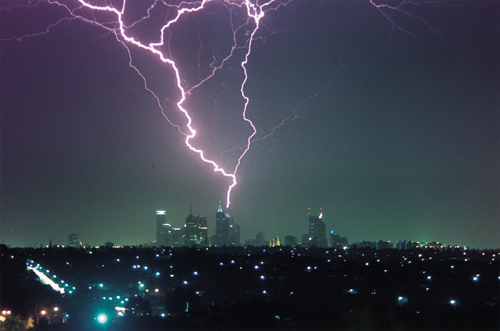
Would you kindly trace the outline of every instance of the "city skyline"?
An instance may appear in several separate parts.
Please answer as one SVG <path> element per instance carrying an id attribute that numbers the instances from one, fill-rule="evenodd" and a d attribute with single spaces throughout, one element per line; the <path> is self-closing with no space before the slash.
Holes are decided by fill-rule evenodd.
<path id="1" fill-rule="evenodd" d="M 323 208 L 326 231 L 334 230 L 351 242 L 401 239 L 484 248 L 500 248 L 500 62 L 499 2 L 465 1 L 456 6 L 434 1 L 417 2 L 405 1 L 394 7 L 374 1 L 353 2 L 309 0 L 277 1 L 264 13 L 257 32 L 246 11 L 229 0 L 209 1 L 200 13 L 185 11 L 178 23 L 163 31 L 168 47 L 158 47 L 164 56 L 177 61 L 182 88 L 188 91 L 183 105 L 189 112 L 197 136 L 190 142 L 226 169 L 238 167 L 237 184 L 232 191 L 230 208 L 223 208 L 240 224 L 242 242 L 260 232 L 271 238 L 308 233 L 307 208 Z M 76 8 L 83 3 L 71 0 L 63 2 L 75 11 L 54 2 L 5 1 L 0 8 L 0 114 L 0 235 L 9 246 L 34 246 L 50 242 L 67 242 L 69 233 L 78 234 L 79 239 L 94 246 L 111 240 L 118 245 L 140 245 L 156 238 L 155 210 L 166 210 L 166 220 L 176 226 L 186 220 L 192 205 L 194 214 L 208 217 L 208 233 L 213 233 L 219 199 L 225 207 L 230 180 L 186 147 L 189 123 L 179 108 L 181 93 L 172 67 L 130 43 L 125 48 L 118 30 L 117 11 L 105 15 L 88 8 Z M 160 41 L 159 25 L 179 13 L 173 5 L 149 0 L 137 4 L 129 1 L 124 16 L 127 33 L 147 44 Z M 253 129 L 243 118 L 244 108 L 257 131 L 247 154 L 239 160 Z M 250 55 L 246 57 L 250 36 L 254 36 Z M 248 100 L 241 96 L 242 82 Z M 239 39 L 234 47 L 233 31 Z M 246 72 L 240 64 L 246 58 Z"/>
<path id="2" fill-rule="evenodd" d="M 167 219 L 167 213 L 164 209 L 155 211 L 156 218 L 155 223 L 155 239 L 142 243 L 117 243 L 111 238 L 105 242 L 91 244 L 82 241 L 77 233 L 70 233 L 67 237 L 66 242 L 54 241 L 50 237 L 46 243 L 35 244 L 17 247 L 48 247 L 52 246 L 77 248 L 81 246 L 88 248 L 110 245 L 121 247 L 131 246 L 156 247 L 162 246 L 169 247 L 190 247 L 195 246 L 199 247 L 246 246 L 264 246 L 275 247 L 277 239 L 277 246 L 288 246 L 330 248 L 366 247 L 380 249 L 388 248 L 401 249 L 411 249 L 419 247 L 447 248 L 460 247 L 469 249 L 499 249 L 495 247 L 489 247 L 483 248 L 471 247 L 467 244 L 459 245 L 457 243 L 443 242 L 437 239 L 432 241 L 418 240 L 411 238 L 398 238 L 394 240 L 387 240 L 387 238 L 378 238 L 351 240 L 333 228 L 329 228 L 323 220 L 323 208 L 319 207 L 317 214 L 309 206 L 304 221 L 305 231 L 296 230 L 292 232 L 285 230 L 277 234 L 257 232 L 244 238 L 240 238 L 240 226 L 233 217 L 224 211 L 220 202 L 211 227 L 207 216 L 193 214 L 192 205 L 185 220 L 173 221 Z M 222 230 L 223 234 L 218 234 L 220 230 L 217 224 L 223 220 L 226 224 L 226 217 L 230 224 L 237 226 L 238 242 L 230 241 L 228 229 Z M 293 244 L 286 244 L 286 237 L 293 240 Z M 201 232 L 201 236 L 196 239 Z M 171 232 L 167 236 L 166 232 Z"/>

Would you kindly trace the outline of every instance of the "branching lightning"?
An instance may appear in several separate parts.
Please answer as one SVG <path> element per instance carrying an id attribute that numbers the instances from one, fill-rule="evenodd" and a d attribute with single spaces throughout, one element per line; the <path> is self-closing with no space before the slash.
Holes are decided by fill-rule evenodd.
<path id="1" fill-rule="evenodd" d="M 245 0 L 216 0 L 182 1 L 177 4 L 170 4 L 160 0 L 156 0 L 147 10 L 146 15 L 127 25 L 124 18 L 127 12 L 128 6 L 127 0 L 123 0 L 119 6 L 112 5 L 107 1 L 98 5 L 88 0 L 78 0 L 77 5 L 71 5 L 66 2 L 54 0 L 46 0 L 22 5 L 16 4 L 8 8 L 3 8 L 4 11 L 10 11 L 17 8 L 26 8 L 46 4 L 63 8 L 68 15 L 47 26 L 45 30 L 3 40 L 14 40 L 21 41 L 26 38 L 35 37 L 49 33 L 51 29 L 65 23 L 75 20 L 81 21 L 103 29 L 114 36 L 117 41 L 125 48 L 129 59 L 129 65 L 139 76 L 143 81 L 144 88 L 153 96 L 167 121 L 185 136 L 185 144 L 192 152 L 196 153 L 203 162 L 211 165 L 214 171 L 230 179 L 230 184 L 227 189 L 226 198 L 226 207 L 230 207 L 232 190 L 237 184 L 237 173 L 242 160 L 251 147 L 252 139 L 258 131 L 247 115 L 250 99 L 245 93 L 245 88 L 248 78 L 247 66 L 257 32 L 260 27 L 261 21 L 267 11 L 277 9 L 287 3 L 270 0 L 264 2 Z M 246 140 L 246 144 L 239 155 L 233 170 L 227 170 L 223 168 L 215 161 L 207 157 L 202 149 L 195 147 L 191 142 L 197 133 L 193 123 L 193 119 L 184 103 L 190 94 L 213 77 L 233 55 L 236 48 L 246 48 L 240 66 L 244 76 L 240 86 L 241 97 L 244 102 L 242 112 L 242 119 L 251 127 L 251 133 Z M 170 47 L 170 43 L 165 38 L 167 30 L 176 24 L 182 17 L 191 13 L 203 11 L 208 3 L 216 1 L 229 8 L 236 7 L 245 10 L 247 17 L 245 23 L 238 27 L 232 26 L 233 42 L 229 53 L 217 65 L 215 58 L 211 64 L 211 73 L 196 84 L 190 87 L 184 87 L 181 72 L 176 61 L 165 53 L 172 54 L 161 50 L 166 46 Z M 184 128 L 169 119 L 162 104 L 162 99 L 149 87 L 147 78 L 134 63 L 132 55 L 132 47 L 137 47 L 150 53 L 173 70 L 177 89 L 180 93 L 180 97 L 175 101 L 176 107 L 183 116 L 187 122 Z M 130 34 L 129 30 L 138 24 L 150 19 L 153 10 L 159 6 L 164 6 L 175 9 L 176 13 L 173 18 L 168 19 L 159 30 L 159 40 L 146 44 Z M 243 28 L 248 29 L 246 34 L 247 39 L 243 46 L 239 45 L 237 39 L 237 32 Z M 114 16 L 113 20 L 98 19 L 104 15 Z"/>
<path id="2" fill-rule="evenodd" d="M 130 0 L 113 1 L 109 0 L 98 1 L 86 0 L 40 0 L 23 4 L 15 4 L 7 8 L 0 8 L 3 12 L 46 5 L 53 6 L 65 11 L 66 15 L 55 22 L 48 25 L 41 31 L 5 39 L 18 41 L 47 34 L 56 27 L 77 20 L 102 29 L 124 47 L 128 56 L 128 64 L 142 80 L 144 89 L 154 98 L 164 118 L 184 136 L 185 145 L 203 161 L 211 166 L 214 171 L 229 179 L 230 183 L 226 192 L 226 207 L 230 207 L 232 191 L 237 184 L 237 173 L 243 159 L 250 149 L 253 142 L 269 138 L 287 121 L 297 119 L 299 109 L 307 102 L 318 95 L 329 86 L 332 81 L 316 93 L 303 100 L 288 116 L 280 121 L 269 133 L 257 138 L 257 128 L 247 115 L 250 99 L 244 91 L 249 77 L 247 67 L 255 41 L 260 38 L 257 34 L 261 26 L 262 20 L 269 11 L 273 11 L 289 4 L 290 0 L 178 0 L 175 4 L 169 3 L 165 0 L 154 0 L 145 11 L 143 16 L 128 23 L 130 7 L 134 5 Z M 227 62 L 235 57 L 236 50 L 244 52 L 238 65 L 243 74 L 239 90 L 243 104 L 240 116 L 252 132 L 247 136 L 245 145 L 238 147 L 238 156 L 233 169 L 226 169 L 212 159 L 200 148 L 195 146 L 192 141 L 197 134 L 193 120 L 192 113 L 185 104 L 191 94 L 214 77 L 218 71 L 223 70 Z M 228 9 L 231 15 L 234 8 L 246 13 L 246 17 L 240 25 L 236 25 L 231 21 L 232 43 L 227 54 L 218 59 L 214 56 L 208 73 L 203 78 L 198 67 L 199 80 L 191 86 L 188 85 L 170 51 L 169 30 L 188 15 L 206 10 L 209 3 L 217 3 Z M 151 88 L 145 74 L 134 64 L 133 49 L 140 49 L 152 55 L 173 71 L 175 84 L 180 96 L 173 103 L 186 121 L 185 125 L 176 124 L 169 117 L 163 105 L 164 100 Z M 433 29 L 420 17 L 412 14 L 408 6 L 429 4 L 448 5 L 446 2 L 426 1 L 415 3 L 403 0 L 396 4 L 389 5 L 375 0 L 368 0 L 371 5 L 392 24 L 392 32 L 397 31 L 409 35 L 420 41 L 418 36 L 408 28 L 401 27 L 390 13 L 396 13 L 423 27 L 428 32 L 439 32 Z M 159 7 L 169 9 L 164 16 L 164 23 L 156 32 L 157 40 L 148 43 L 140 40 L 131 33 L 132 28 L 153 18 L 153 13 L 163 13 Z M 242 42 L 237 37 L 243 33 L 246 39 Z M 200 52 L 203 43 L 199 36 Z"/>

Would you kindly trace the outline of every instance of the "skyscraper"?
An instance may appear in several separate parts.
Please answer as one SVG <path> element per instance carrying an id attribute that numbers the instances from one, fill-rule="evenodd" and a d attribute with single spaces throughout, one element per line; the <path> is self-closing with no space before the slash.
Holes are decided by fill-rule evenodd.
<path id="1" fill-rule="evenodd" d="M 220 200 L 219 202 L 219 206 L 218 211 L 216 214 L 216 224 L 215 243 L 212 243 L 216 246 L 220 246 L 229 245 L 229 224 L 226 215 L 222 209 L 221 202 Z"/>
<path id="2" fill-rule="evenodd" d="M 227 213 L 226 214 L 226 218 L 228 222 L 228 245 L 237 246 L 241 245 L 240 244 L 240 225 L 234 223 L 234 218 L 232 217 Z"/>
<path id="3" fill-rule="evenodd" d="M 297 242 L 297 238 L 293 236 L 289 235 L 287 236 L 285 236 L 285 246 L 295 247 L 293 246 L 295 246 Z"/>
<path id="4" fill-rule="evenodd" d="M 76 248 L 80 247 L 80 243 L 77 234 L 71 233 L 73 234 L 69 234 L 69 247 L 73 247 Z"/>
<path id="5" fill-rule="evenodd" d="M 195 217 L 192 213 L 192 209 L 186 220 L 184 236 L 184 246 L 192 246 L 196 245 L 207 246 L 207 217 L 203 217 L 199 216 Z"/>
<path id="6" fill-rule="evenodd" d="M 162 230 L 162 225 L 167 223 L 166 222 L 166 211 L 162 210 L 157 210 L 156 213 L 156 245 L 161 246 L 166 244 L 165 240 L 166 240 L 165 236 Z"/>
<path id="7" fill-rule="evenodd" d="M 171 225 L 167 223 L 163 223 L 161 227 L 161 236 L 160 238 L 162 242 L 163 242 L 165 246 L 173 246 L 173 230 Z"/>
<path id="8" fill-rule="evenodd" d="M 323 215 L 322 213 L 318 216 L 309 215 L 309 241 L 308 246 L 327 247 L 327 240 L 325 230 L 325 224 L 322 220 Z"/>
<path id="9" fill-rule="evenodd" d="M 192 213 L 191 213 L 186 217 L 184 236 L 184 245 L 187 246 L 192 246 L 196 245 L 197 233 L 197 227 L 196 220 Z"/>
<path id="10" fill-rule="evenodd" d="M 348 242 L 347 238 L 341 237 L 340 236 L 338 233 L 333 230 L 331 230 L 330 235 L 330 246 L 334 248 L 342 248 L 348 246 Z"/>
<path id="11" fill-rule="evenodd" d="M 197 244 L 206 247 L 208 247 L 208 228 L 207 223 L 208 225 L 207 217 L 196 216 L 196 220 L 198 229 L 198 234 Z"/>

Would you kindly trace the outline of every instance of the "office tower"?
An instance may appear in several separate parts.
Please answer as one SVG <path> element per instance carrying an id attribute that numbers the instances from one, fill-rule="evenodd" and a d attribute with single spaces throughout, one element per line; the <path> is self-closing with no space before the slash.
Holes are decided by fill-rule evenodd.
<path id="1" fill-rule="evenodd" d="M 78 237 L 78 235 L 73 233 L 74 234 L 69 234 L 69 247 L 73 247 L 76 248 L 80 247 L 80 243 Z"/>
<path id="2" fill-rule="evenodd" d="M 347 247 L 348 245 L 348 243 L 347 238 L 341 237 L 340 236 L 338 233 L 333 230 L 331 230 L 330 237 L 330 246 L 336 248 L 340 248 Z"/>
<path id="3" fill-rule="evenodd" d="M 170 224 L 166 223 L 164 223 L 163 225 L 162 223 L 160 234 L 160 239 L 164 246 L 172 246 L 173 230 Z"/>
<path id="4" fill-rule="evenodd" d="M 196 220 L 192 213 L 190 213 L 186 219 L 184 231 L 184 246 L 192 246 L 196 245 L 197 233 L 197 227 Z"/>
<path id="5" fill-rule="evenodd" d="M 197 216 L 196 218 L 196 222 L 198 230 L 198 233 L 197 244 L 206 247 L 208 247 L 208 228 L 207 224 L 208 224 L 207 218 L 206 216 L 202 217 L 201 216 Z"/>
<path id="6" fill-rule="evenodd" d="M 322 213 L 318 216 L 309 215 L 309 241 L 308 246 L 327 247 L 327 240 L 325 232 L 325 224 L 322 220 L 323 215 Z"/>
<path id="7" fill-rule="evenodd" d="M 262 232 L 260 232 L 256 234 L 255 245 L 256 246 L 264 246 L 265 244 L 264 240 L 264 236 Z"/>
<path id="8" fill-rule="evenodd" d="M 226 217 L 228 224 L 228 245 L 237 246 L 241 245 L 240 244 L 240 225 L 234 223 L 234 218 L 232 217 L 227 213 L 226 212 Z"/>
<path id="9" fill-rule="evenodd" d="M 166 222 L 166 211 L 162 210 L 157 210 L 156 213 L 156 245 L 161 246 L 166 244 L 165 242 L 165 238 L 162 234 L 162 225 L 167 223 Z"/>
<path id="10" fill-rule="evenodd" d="M 182 242 L 183 232 L 181 228 L 172 228 L 172 232 L 171 247 L 180 247 L 182 246 Z"/>
<path id="11" fill-rule="evenodd" d="M 186 219 L 185 229 L 184 236 L 184 246 L 194 246 L 196 245 L 207 246 L 207 217 L 202 217 L 200 216 L 194 217 L 191 209 L 191 212 Z"/>
<path id="12" fill-rule="evenodd" d="M 229 243 L 229 225 L 227 220 L 226 215 L 222 209 L 221 205 L 221 201 L 219 201 L 219 206 L 218 211 L 216 214 L 216 224 L 215 243 L 212 243 L 216 246 L 221 246 L 228 245 Z"/>
<path id="13" fill-rule="evenodd" d="M 285 246 L 295 247 L 293 246 L 295 246 L 297 242 L 297 238 L 293 236 L 289 235 L 287 236 L 285 236 Z"/>

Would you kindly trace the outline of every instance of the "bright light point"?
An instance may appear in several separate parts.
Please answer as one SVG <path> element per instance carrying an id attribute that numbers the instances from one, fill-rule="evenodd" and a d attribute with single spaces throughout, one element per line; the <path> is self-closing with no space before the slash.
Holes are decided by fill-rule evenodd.
<path id="1" fill-rule="evenodd" d="M 199 272 L 195 271 L 192 273 L 196 276 L 199 274 L 197 273 Z"/>
<path id="2" fill-rule="evenodd" d="M 53 309 L 56 313 L 59 309 L 58 307 L 54 307 Z"/>
<path id="3" fill-rule="evenodd" d="M 261 274 L 260 279 L 264 280 L 266 278 L 264 277 L 266 276 L 262 275 Z"/>
<path id="4" fill-rule="evenodd" d="M 100 324 L 104 324 L 106 323 L 108 319 L 107 315 L 101 313 L 97 316 L 97 320 Z"/>
<path id="5" fill-rule="evenodd" d="M 452 300 L 454 299 L 450 300 L 449 304 L 450 303 L 452 305 L 456 305 L 456 300 Z"/>
<path id="6" fill-rule="evenodd" d="M 186 285 L 189 283 L 187 281 L 183 281 L 183 284 Z"/>
<path id="7" fill-rule="evenodd" d="M 46 315 L 47 312 L 44 310 L 43 310 L 39 313 L 42 315 Z"/>
<path id="8" fill-rule="evenodd" d="M 165 215 L 166 213 L 167 212 L 163 210 L 160 210 L 156 211 L 156 214 L 159 215 Z"/>

